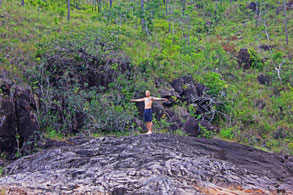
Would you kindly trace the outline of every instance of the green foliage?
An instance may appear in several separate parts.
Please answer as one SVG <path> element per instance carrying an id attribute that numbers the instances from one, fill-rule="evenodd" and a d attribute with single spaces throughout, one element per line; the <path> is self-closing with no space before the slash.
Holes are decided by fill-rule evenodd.
<path id="1" fill-rule="evenodd" d="M 288 148 L 291 155 L 293 155 L 293 143 L 291 141 L 288 145 Z"/>
<path id="2" fill-rule="evenodd" d="M 214 133 L 213 132 L 208 130 L 207 128 L 203 126 L 199 123 L 200 134 L 200 138 L 201 137 L 208 139 L 211 139 L 213 137 Z"/>
<path id="3" fill-rule="evenodd" d="M 208 93 L 212 95 L 217 95 L 226 88 L 228 87 L 228 86 L 224 80 L 222 79 L 221 75 L 215 72 L 209 72 L 211 73 L 207 73 L 202 76 L 201 83 L 202 83 L 207 86 L 208 90 L 209 89 Z"/>
<path id="4" fill-rule="evenodd" d="M 292 64 L 291 60 L 292 47 L 284 47 L 284 14 L 276 15 L 276 1 L 266 1 L 260 2 L 261 17 L 257 18 L 257 27 L 255 27 L 255 12 L 247 8 L 248 0 L 238 2 L 220 1 L 198 1 L 194 2 L 172 1 L 170 15 L 166 14 L 163 1 L 153 0 L 146 2 L 142 13 L 140 3 L 125 0 L 114 1 L 111 9 L 107 0 L 99 2 L 96 10 L 91 1 L 71 1 L 71 22 L 66 22 L 67 8 L 67 0 L 27 0 L 24 7 L 19 8 L 20 2 L 2 1 L 0 23 L 0 71 L 18 83 L 30 83 L 33 91 L 39 95 L 41 107 L 38 114 L 39 123 L 44 131 L 62 135 L 75 134 L 73 130 L 77 128 L 84 133 L 95 133 L 104 135 L 113 131 L 122 135 L 135 130 L 130 120 L 137 115 L 136 107 L 128 101 L 136 94 L 143 95 L 143 91 L 150 89 L 155 92 L 158 78 L 170 81 L 175 78 L 190 74 L 197 83 L 205 84 L 209 89 L 208 94 L 219 101 L 226 102 L 213 107 L 217 112 L 212 124 L 221 129 L 219 136 L 225 139 L 230 139 L 260 147 L 267 142 L 272 151 L 289 152 L 288 143 L 293 143 L 289 133 L 283 138 L 277 139 L 272 136 L 280 129 L 288 133 L 293 128 L 292 99 Z M 90 69 L 97 71 L 111 70 L 116 76 L 107 87 L 93 88 L 81 84 L 77 77 L 71 78 L 76 72 L 82 79 Z M 248 48 L 251 56 L 252 69 L 243 71 L 238 65 L 235 57 L 240 48 Z M 119 74 L 121 61 L 127 62 L 135 73 L 129 77 Z M 271 85 L 260 85 L 256 79 L 261 72 L 271 79 Z M 158 130 L 165 130 L 168 125 L 164 119 L 155 125 Z M 252 49 L 266 44 L 275 46 L 269 51 Z M 80 114 L 85 121 L 81 128 L 74 122 Z M 190 106 L 188 110 L 193 117 L 197 118 L 194 107 Z M 265 102 L 265 107 L 261 109 L 256 105 L 259 100 Z M 60 57 L 56 61 L 61 63 L 47 63 L 56 55 Z M 55 77 L 59 81 L 56 85 L 51 82 Z M 210 132 L 205 132 L 203 137 L 211 137 Z M 279 76 L 276 69 L 282 64 Z M 146 22 L 144 26 L 140 26 L 143 18 Z M 236 134 L 232 129 L 239 129 Z M 65 99 L 58 98 L 61 94 Z M 288 13 L 288 19 L 293 14 Z M 271 143 L 267 140 L 277 140 Z M 181 11 L 185 5 L 185 12 Z"/>
<path id="5" fill-rule="evenodd" d="M 232 139 L 234 134 L 233 129 L 234 128 L 225 128 L 227 129 L 222 129 L 219 134 L 220 134 L 221 137 L 225 139 Z"/>
<path id="6" fill-rule="evenodd" d="M 65 138 L 64 135 L 63 135 L 54 129 L 52 129 L 48 128 L 46 131 L 45 136 L 46 138 L 56 140 L 63 140 Z"/>
<path id="7" fill-rule="evenodd" d="M 265 64 L 261 58 L 258 54 L 254 49 L 250 49 L 249 51 L 250 57 L 251 67 L 254 68 L 258 70 L 263 70 L 265 65 Z"/>

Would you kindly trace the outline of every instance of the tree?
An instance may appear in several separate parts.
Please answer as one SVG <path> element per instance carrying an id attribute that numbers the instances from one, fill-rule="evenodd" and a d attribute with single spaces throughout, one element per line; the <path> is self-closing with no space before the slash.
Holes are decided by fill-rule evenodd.
<path id="1" fill-rule="evenodd" d="M 144 13 L 143 15 L 144 9 L 144 0 L 141 0 L 141 18 L 142 32 L 144 28 L 144 22 L 145 24 L 144 17 Z"/>
<path id="2" fill-rule="evenodd" d="M 287 25 L 286 10 L 286 0 L 284 0 L 284 17 L 285 17 L 284 21 L 285 25 L 286 39 L 286 44 L 288 47 L 288 32 Z"/>
<path id="3" fill-rule="evenodd" d="M 21 3 L 22 6 L 24 6 L 24 0 L 22 0 Z"/>
<path id="4" fill-rule="evenodd" d="M 70 0 L 68 0 L 68 15 L 67 19 L 69 22 L 70 18 Z"/>

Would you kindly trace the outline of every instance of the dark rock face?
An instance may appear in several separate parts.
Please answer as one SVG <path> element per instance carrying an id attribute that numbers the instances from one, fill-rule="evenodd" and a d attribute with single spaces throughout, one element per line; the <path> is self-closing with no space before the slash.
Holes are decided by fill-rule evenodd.
<path id="1" fill-rule="evenodd" d="M 180 118 L 176 115 L 174 115 L 168 122 L 171 124 L 168 128 L 170 132 L 176 131 L 176 130 L 181 128 L 183 124 L 182 123 Z"/>
<path id="2" fill-rule="evenodd" d="M 197 136 L 201 133 L 198 130 L 198 125 L 196 119 L 192 117 L 189 117 L 185 123 L 183 127 L 183 130 L 188 134 L 191 136 Z"/>
<path id="3" fill-rule="evenodd" d="M 256 11 L 257 4 L 254 2 L 252 2 L 248 4 L 247 7 L 247 8 L 253 10 L 251 11 Z"/>
<path id="4" fill-rule="evenodd" d="M 250 55 L 247 48 L 244 48 L 240 49 L 240 50 L 237 57 L 238 64 L 241 66 L 243 66 L 244 69 L 249 69 L 251 65 L 250 59 Z"/>
<path id="5" fill-rule="evenodd" d="M 262 110 L 262 108 L 263 110 L 266 105 L 266 103 L 261 100 L 257 100 L 255 104 L 255 106 Z"/>
<path id="6" fill-rule="evenodd" d="M 0 178 L 0 187 L 5 193 L 9 192 L 15 194 L 25 193 L 30 194 L 84 194 L 88 193 L 95 194 L 161 194 L 165 195 L 174 194 L 274 194 L 280 192 L 287 194 L 293 194 L 293 156 L 285 156 L 273 154 L 235 143 L 231 143 L 218 140 L 208 140 L 200 138 L 183 137 L 165 134 L 154 134 L 114 138 L 116 137 L 105 137 L 93 139 L 80 145 L 62 147 L 40 152 L 33 155 L 24 157 L 8 165 L 5 171 L 8 175 Z"/>
<path id="7" fill-rule="evenodd" d="M 196 120 L 195 118 L 191 117 L 189 117 L 183 127 L 183 130 L 188 134 L 191 136 L 198 136 L 202 133 L 201 131 L 201 127 L 203 127 L 210 131 L 214 130 L 215 129 L 211 124 L 211 123 L 206 120 L 202 119 L 201 120 L 199 119 Z"/>
<path id="8" fill-rule="evenodd" d="M 257 80 L 259 83 L 263 85 L 268 84 L 270 83 L 270 79 L 265 76 L 266 75 L 261 74 L 259 76 L 258 74 Z"/>
<path id="9" fill-rule="evenodd" d="M 265 50 L 266 51 L 271 49 L 269 48 L 274 48 L 277 46 L 275 45 L 260 45 L 259 48 Z"/>
<path id="10" fill-rule="evenodd" d="M 20 87 L 15 85 L 12 81 L 6 79 L 0 78 L 0 82 L 1 84 L 0 88 L 2 92 L 0 98 L 0 153 L 5 153 L 8 159 L 13 158 L 18 146 L 19 147 L 22 147 L 23 143 L 31 139 L 37 139 L 37 134 L 36 134 L 39 130 L 39 125 L 35 114 L 36 110 L 36 103 L 32 94 L 30 90 L 26 90 Z"/>

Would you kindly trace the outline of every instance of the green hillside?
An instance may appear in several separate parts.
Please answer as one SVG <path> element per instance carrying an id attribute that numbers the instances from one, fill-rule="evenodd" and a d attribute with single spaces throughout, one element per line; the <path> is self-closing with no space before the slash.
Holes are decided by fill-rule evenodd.
<path id="1" fill-rule="evenodd" d="M 202 129 L 201 137 L 223 139 L 249 145 L 265 150 L 293 155 L 293 70 L 292 59 L 293 47 L 292 40 L 293 28 L 292 1 L 286 1 L 286 12 L 288 35 L 288 44 L 286 44 L 286 36 L 284 10 L 284 2 L 272 0 L 261 0 L 254 10 L 247 7 L 252 1 L 242 0 L 235 1 L 221 0 L 187 1 L 145 0 L 142 7 L 142 1 L 132 0 L 114 0 L 111 7 L 109 0 L 71 0 L 70 9 L 70 21 L 67 20 L 67 2 L 63 0 L 25 0 L 21 7 L 21 1 L 3 0 L 0 7 L 0 74 L 22 86 L 30 86 L 39 101 L 38 118 L 42 134 L 46 137 L 55 138 L 80 134 L 99 135 L 109 134 L 120 135 L 143 133 L 142 129 L 137 127 L 131 122 L 133 118 L 139 118 L 138 108 L 129 100 L 144 96 L 144 91 L 149 89 L 154 96 L 160 96 L 159 90 L 168 88 L 172 80 L 190 74 L 195 82 L 205 85 L 209 89 L 207 93 L 216 103 L 210 103 L 214 114 L 211 120 L 214 130 Z M 164 116 L 158 121 L 154 121 L 154 132 L 184 134 L 182 129 L 170 132 L 168 128 L 169 124 Z M 181 102 L 174 97 L 176 104 L 169 109 L 176 113 L 179 107 L 185 107 L 191 116 L 199 119 L 204 116 L 196 114 L 196 106 Z M 238 63 L 238 53 L 241 48 L 247 48 L 250 54 L 249 67 Z M 261 75 L 265 80 L 264 84 L 260 83 L 257 78 Z M 92 78 L 93 84 L 82 80 Z M 98 88 L 97 83 L 100 78 L 102 83 Z M 101 75 L 91 77 L 92 72 Z"/>

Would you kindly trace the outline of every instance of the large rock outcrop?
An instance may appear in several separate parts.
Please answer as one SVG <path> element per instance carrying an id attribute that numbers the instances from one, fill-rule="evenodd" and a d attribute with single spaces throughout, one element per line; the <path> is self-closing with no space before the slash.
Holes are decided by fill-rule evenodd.
<path id="1" fill-rule="evenodd" d="M 145 135 L 121 137 L 105 137 L 97 138 L 72 146 L 65 146 L 39 152 L 33 155 L 24 157 L 8 165 L 5 171 L 7 176 L 0 178 L 0 189 L 8 194 L 87 194 L 172 194 L 260 194 L 281 193 L 288 194 L 293 193 L 293 156 L 285 156 L 269 153 L 243 145 L 216 140 L 207 140 L 202 138 L 184 137 L 166 134 L 154 134 L 152 135 Z"/>
<path id="2" fill-rule="evenodd" d="M 33 94 L 27 89 L 20 87 L 10 80 L 4 78 L 0 78 L 0 154 L 5 155 L 9 159 L 14 157 L 15 152 L 20 150 L 24 143 L 29 140 L 37 139 L 38 134 L 39 130 L 39 125 L 35 114 L 36 110 L 36 103 Z"/>

